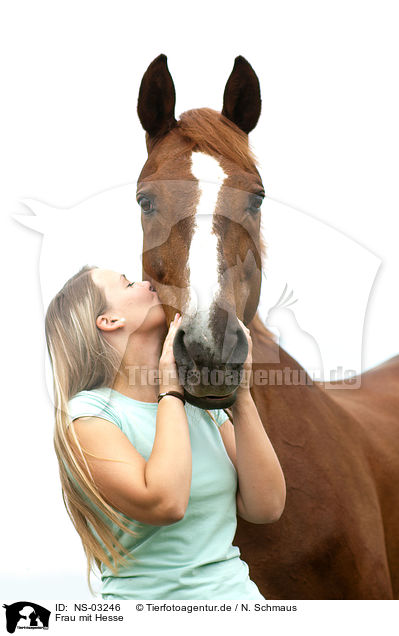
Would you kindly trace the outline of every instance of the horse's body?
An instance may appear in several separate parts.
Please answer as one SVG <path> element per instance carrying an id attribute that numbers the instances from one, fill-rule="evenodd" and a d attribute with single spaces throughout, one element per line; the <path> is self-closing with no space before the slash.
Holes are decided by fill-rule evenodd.
<path id="1" fill-rule="evenodd" d="M 254 382 L 251 391 L 259 413 L 283 468 L 287 486 L 286 508 L 278 523 L 254 525 L 238 518 L 236 541 L 253 579 L 267 599 L 380 599 L 399 598 L 399 511 L 395 506 L 399 475 L 399 356 L 362 375 L 360 388 L 340 388 L 338 383 L 330 383 L 328 390 L 320 383 L 312 383 L 302 367 L 278 346 L 255 312 L 259 301 L 263 246 L 259 232 L 259 201 L 263 187 L 246 139 L 260 115 L 260 93 L 256 76 L 244 58 L 238 58 L 225 90 L 222 115 L 208 109 L 186 112 L 178 123 L 174 117 L 174 87 L 163 56 L 156 58 L 143 77 L 137 110 L 145 131 L 149 156 L 138 181 L 138 198 L 143 211 L 143 275 L 156 287 L 169 323 L 176 310 L 184 316 L 175 340 L 174 351 L 178 367 L 189 374 L 203 368 L 224 373 L 224 382 L 214 385 L 202 377 L 198 384 L 184 375 L 186 399 L 203 408 L 224 408 L 234 403 L 237 382 L 234 373 L 241 370 L 248 349 L 236 316 L 249 326 L 253 344 L 253 377 L 261 370 L 269 372 L 269 382 Z M 190 251 L 206 259 L 199 246 L 210 248 L 208 273 L 202 275 Z M 284 382 L 272 382 L 270 372 L 278 371 Z M 207 190 L 205 183 L 213 180 L 217 187 Z"/>
<path id="2" fill-rule="evenodd" d="M 399 510 L 397 505 L 399 477 L 399 391 L 399 355 L 384 364 L 363 374 L 361 386 L 356 389 L 334 388 L 324 389 L 322 384 L 269 386 L 253 386 L 251 391 L 263 422 L 281 463 L 287 484 L 287 497 L 285 510 L 279 521 L 271 525 L 257 526 L 239 518 L 235 542 L 240 548 L 244 560 L 249 564 L 251 576 L 266 597 L 272 599 L 388 599 L 399 598 Z M 259 352 L 274 346 L 257 316 L 250 325 L 253 347 Z M 302 368 L 288 354 L 280 350 L 280 363 L 270 365 L 254 364 L 254 368 Z"/>

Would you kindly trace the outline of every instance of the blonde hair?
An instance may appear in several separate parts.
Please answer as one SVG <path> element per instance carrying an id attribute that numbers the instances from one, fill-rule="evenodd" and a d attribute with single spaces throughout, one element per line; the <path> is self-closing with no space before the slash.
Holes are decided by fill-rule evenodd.
<path id="1" fill-rule="evenodd" d="M 116 538 L 103 516 L 112 521 L 123 531 L 136 536 L 125 516 L 107 503 L 97 488 L 84 455 L 92 455 L 81 447 L 68 412 L 68 401 L 78 392 L 103 387 L 111 387 L 120 367 L 120 354 L 107 342 L 96 325 L 96 318 L 108 310 L 105 294 L 93 281 L 91 273 L 97 267 L 85 265 L 79 272 L 69 279 L 51 302 L 46 312 L 45 331 L 47 346 L 52 366 L 55 414 L 54 445 L 58 461 L 63 500 L 69 516 L 81 539 L 87 562 L 87 581 L 91 592 L 90 575 L 96 565 L 99 569 L 102 562 L 117 576 L 119 565 L 125 565 L 132 556 Z M 211 413 L 207 410 L 208 415 L 217 424 Z M 225 410 L 226 414 L 231 418 L 231 414 Z"/>
<path id="2" fill-rule="evenodd" d="M 111 385 L 119 368 L 119 354 L 101 335 L 96 325 L 96 318 L 107 310 L 106 294 L 92 281 L 91 273 L 94 268 L 86 265 L 78 273 L 68 280 L 51 302 L 46 313 L 45 324 L 45 335 L 53 372 L 54 405 L 55 409 L 54 446 L 58 460 L 63 499 L 68 514 L 81 539 L 87 562 L 87 580 L 91 592 L 90 574 L 95 565 L 100 569 L 101 562 L 105 564 L 116 574 L 118 565 L 126 564 L 126 557 L 131 556 L 113 534 L 109 526 L 101 516 L 93 510 L 93 504 L 122 530 L 136 536 L 135 532 L 129 527 L 125 517 L 109 505 L 102 496 L 95 484 L 68 414 L 68 400 L 78 392 Z M 78 459 L 71 443 L 71 436 L 79 455 Z"/>

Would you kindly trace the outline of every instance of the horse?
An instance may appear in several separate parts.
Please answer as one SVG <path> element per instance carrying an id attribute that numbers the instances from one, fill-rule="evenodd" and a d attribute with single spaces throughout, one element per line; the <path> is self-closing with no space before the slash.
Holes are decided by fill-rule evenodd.
<path id="1" fill-rule="evenodd" d="M 188 110 L 175 120 L 175 87 L 163 53 L 150 64 L 141 81 L 136 109 L 145 133 L 148 156 L 136 183 L 143 231 L 143 277 L 156 288 L 168 323 L 178 311 L 183 318 L 174 340 L 174 353 L 178 369 L 183 371 L 184 395 L 189 402 L 204 409 L 224 408 L 230 414 L 249 347 L 238 318 L 249 328 L 253 346 L 253 382 L 250 390 L 265 429 L 280 460 L 287 486 L 286 508 L 279 520 L 271 524 L 252 524 L 238 517 L 235 539 L 252 577 L 266 599 L 398 599 L 399 595 L 399 508 L 396 504 L 399 479 L 399 355 L 360 375 L 360 387 L 348 391 L 338 379 L 328 385 L 312 380 L 301 365 L 280 346 L 258 315 L 262 266 L 267 253 L 260 231 L 261 206 L 265 193 L 255 157 L 249 146 L 248 135 L 256 126 L 261 110 L 260 82 L 248 60 L 238 55 L 225 87 L 221 113 L 208 108 Z"/>

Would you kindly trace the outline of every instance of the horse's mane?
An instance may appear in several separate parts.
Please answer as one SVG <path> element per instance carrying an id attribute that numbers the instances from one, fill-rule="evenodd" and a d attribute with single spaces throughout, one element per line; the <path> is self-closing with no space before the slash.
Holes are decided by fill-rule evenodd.
<path id="1" fill-rule="evenodd" d="M 265 325 L 261 319 L 259 314 L 257 311 L 251 322 L 249 327 L 251 332 L 255 333 L 258 341 L 265 346 L 269 346 L 272 344 L 278 344 L 278 340 L 275 334 L 272 333 Z"/>
<path id="2" fill-rule="evenodd" d="M 190 148 L 213 155 L 220 155 L 239 165 L 247 171 L 257 173 L 257 160 L 249 145 L 247 134 L 242 131 L 232 122 L 221 113 L 208 108 L 200 108 L 187 111 L 181 114 L 176 126 L 181 132 L 189 144 Z"/>

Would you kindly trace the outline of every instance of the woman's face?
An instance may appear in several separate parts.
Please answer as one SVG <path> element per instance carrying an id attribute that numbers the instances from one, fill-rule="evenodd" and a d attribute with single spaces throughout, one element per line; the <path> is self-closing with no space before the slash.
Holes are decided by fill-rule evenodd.
<path id="1" fill-rule="evenodd" d="M 96 268 L 91 271 L 93 282 L 103 290 L 107 299 L 108 311 L 104 314 L 109 321 L 109 326 L 116 325 L 121 318 L 128 330 L 135 331 L 144 326 L 148 328 L 165 324 L 165 314 L 157 294 L 148 281 L 135 282 L 127 280 L 125 275 L 111 270 Z"/>

